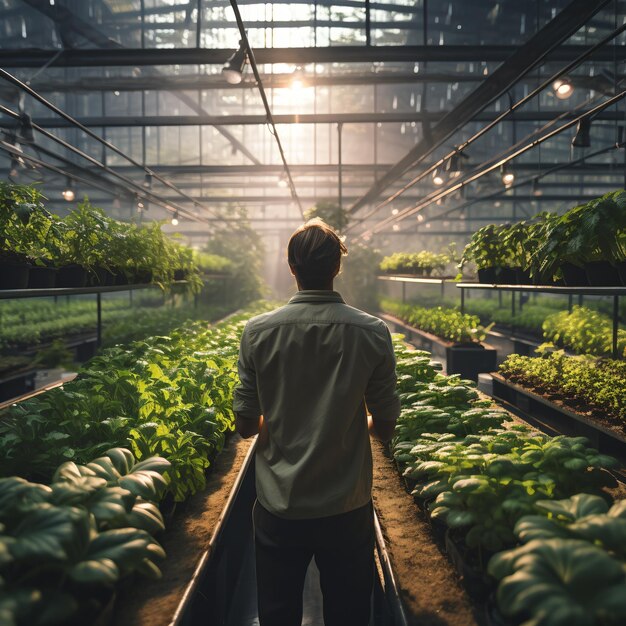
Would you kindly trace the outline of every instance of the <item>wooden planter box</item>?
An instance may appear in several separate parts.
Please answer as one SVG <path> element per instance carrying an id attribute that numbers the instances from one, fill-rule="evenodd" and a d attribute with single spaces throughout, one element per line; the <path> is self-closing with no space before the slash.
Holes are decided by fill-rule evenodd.
<path id="1" fill-rule="evenodd" d="M 397 332 L 403 333 L 408 341 L 417 348 L 429 351 L 436 360 L 445 361 L 445 369 L 447 374 L 460 374 L 462 378 L 477 382 L 479 373 L 492 372 L 497 369 L 497 350 L 486 344 L 482 344 L 474 346 L 470 344 L 454 344 L 437 336 L 408 325 L 396 317 L 386 314 L 379 315 L 385 321 Z"/>

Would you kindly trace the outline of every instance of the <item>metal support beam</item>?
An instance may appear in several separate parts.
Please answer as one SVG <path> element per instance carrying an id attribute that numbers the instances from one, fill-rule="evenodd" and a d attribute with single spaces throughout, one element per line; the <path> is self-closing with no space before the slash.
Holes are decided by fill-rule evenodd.
<path id="1" fill-rule="evenodd" d="M 206 125 L 219 126 L 264 125 L 267 118 L 263 115 L 245 114 L 221 116 L 208 115 L 206 113 L 198 115 L 120 116 L 103 116 L 75 118 L 85 127 L 121 127 L 202 126 Z M 275 124 L 333 124 L 388 123 L 392 124 L 412 122 L 441 122 L 449 113 L 443 112 L 424 112 L 418 113 L 410 112 L 388 113 L 370 112 L 372 113 L 325 113 L 303 114 L 280 114 L 274 115 Z M 579 117 L 580 112 L 558 111 L 529 112 L 517 113 L 514 119 L 518 122 L 541 122 L 550 121 L 558 117 L 564 122 Z M 43 128 L 63 128 L 72 127 L 71 123 L 61 118 L 49 118 L 45 117 L 32 120 Z M 605 111 L 595 116 L 593 120 L 616 121 L 623 121 L 625 115 L 619 111 Z M 485 122 L 494 120 L 498 114 L 490 111 L 475 115 L 472 122 Z M 0 127 L 11 128 L 15 125 L 5 120 L 0 120 Z"/>
<path id="2" fill-rule="evenodd" d="M 396 181 L 406 172 L 427 157 L 457 131 L 473 119 L 490 104 L 500 97 L 532 69 L 545 60 L 547 56 L 584 25 L 611 0 L 572 0 L 558 15 L 524 44 L 516 49 L 514 53 L 482 83 L 431 129 L 429 136 L 420 142 L 392 167 L 390 171 L 372 186 L 350 209 L 353 212 L 373 201 L 387 188 Z"/>
<path id="3" fill-rule="evenodd" d="M 469 62 L 503 62 L 519 50 L 518 46 L 507 45 L 491 46 L 487 45 L 435 46 L 342 46 L 295 48 L 261 48 L 255 51 L 257 64 L 288 64 L 303 65 L 314 63 L 430 62 L 456 63 Z M 55 62 L 55 67 L 85 67 L 116 66 L 134 67 L 168 65 L 223 65 L 232 53 L 233 49 L 180 48 L 160 49 L 119 48 L 103 50 L 94 49 L 66 50 Z M 15 50 L 5 49 L 0 51 L 0 66 L 11 68 L 39 68 L 50 60 L 59 50 L 46 51 L 25 49 L 16 54 Z M 626 54 L 625 46 L 608 46 L 593 54 L 592 59 L 601 62 L 623 61 Z M 588 49 L 584 46 L 569 46 L 561 46 L 550 55 L 550 60 L 556 62 L 570 61 Z M 589 5 L 596 6 L 599 2 L 588 2 Z"/>

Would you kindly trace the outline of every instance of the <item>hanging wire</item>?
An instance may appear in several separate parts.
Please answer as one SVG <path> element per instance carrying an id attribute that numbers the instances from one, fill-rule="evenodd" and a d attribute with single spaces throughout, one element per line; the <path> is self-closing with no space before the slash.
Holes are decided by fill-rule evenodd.
<path id="1" fill-rule="evenodd" d="M 247 51 L 248 59 L 254 75 L 265 110 L 267 119 L 266 123 L 270 132 L 275 138 L 286 175 L 292 198 L 296 203 L 304 220 L 304 211 L 293 180 L 289 166 L 287 162 L 280 137 L 276 128 L 271 110 L 258 69 L 253 51 L 250 45 L 238 5 L 236 0 L 229 0 L 234 11 L 241 38 Z"/>

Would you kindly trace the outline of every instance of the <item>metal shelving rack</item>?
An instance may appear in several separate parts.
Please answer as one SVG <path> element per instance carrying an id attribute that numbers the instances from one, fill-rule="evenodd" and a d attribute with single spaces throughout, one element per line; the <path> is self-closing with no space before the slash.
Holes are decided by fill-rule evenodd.
<path id="1" fill-rule="evenodd" d="M 445 283 L 454 283 L 454 279 L 444 278 L 433 278 L 415 277 L 399 275 L 379 275 L 378 280 L 394 282 L 400 282 L 402 285 L 402 301 L 405 302 L 406 298 L 406 283 L 419 284 L 439 285 L 440 287 L 441 295 L 442 299 L 444 295 Z"/>
<path id="2" fill-rule="evenodd" d="M 457 288 L 461 289 L 461 312 L 465 313 L 465 290 L 498 291 L 496 292 L 508 291 L 514 293 L 545 293 L 557 295 L 565 295 L 569 297 L 569 308 L 571 312 L 574 295 L 578 297 L 581 305 L 583 296 L 601 296 L 613 298 L 612 333 L 612 350 L 613 358 L 621 358 L 618 351 L 619 307 L 619 296 L 626 296 L 626 287 L 598 287 L 584 286 L 578 287 L 535 285 L 505 285 L 474 283 L 458 283 Z M 515 315 L 516 307 L 515 295 L 512 299 L 512 314 Z M 524 305 L 520 297 L 520 309 Z"/>
<path id="3" fill-rule="evenodd" d="M 97 344 L 100 348 L 102 341 L 102 293 L 122 292 L 127 291 L 132 293 L 133 291 L 147 289 L 157 287 L 152 284 L 137 284 L 135 285 L 127 285 L 77 288 L 59 288 L 25 289 L 0 290 L 0 300 L 33 298 L 36 297 L 51 297 L 96 294 L 97 316 Z M 187 283 L 187 281 L 175 281 L 172 285 L 182 285 Z"/>

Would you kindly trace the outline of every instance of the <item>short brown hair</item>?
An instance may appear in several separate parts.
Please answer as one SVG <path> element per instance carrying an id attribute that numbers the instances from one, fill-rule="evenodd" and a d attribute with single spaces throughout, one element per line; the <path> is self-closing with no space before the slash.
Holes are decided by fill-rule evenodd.
<path id="1" fill-rule="evenodd" d="M 340 237 L 329 225 L 319 218 L 314 218 L 303 225 L 294 232 L 288 243 L 288 263 L 293 270 L 301 286 L 310 289 L 318 289 L 325 288 L 339 272 L 342 256 L 347 254 L 347 249 Z"/>

